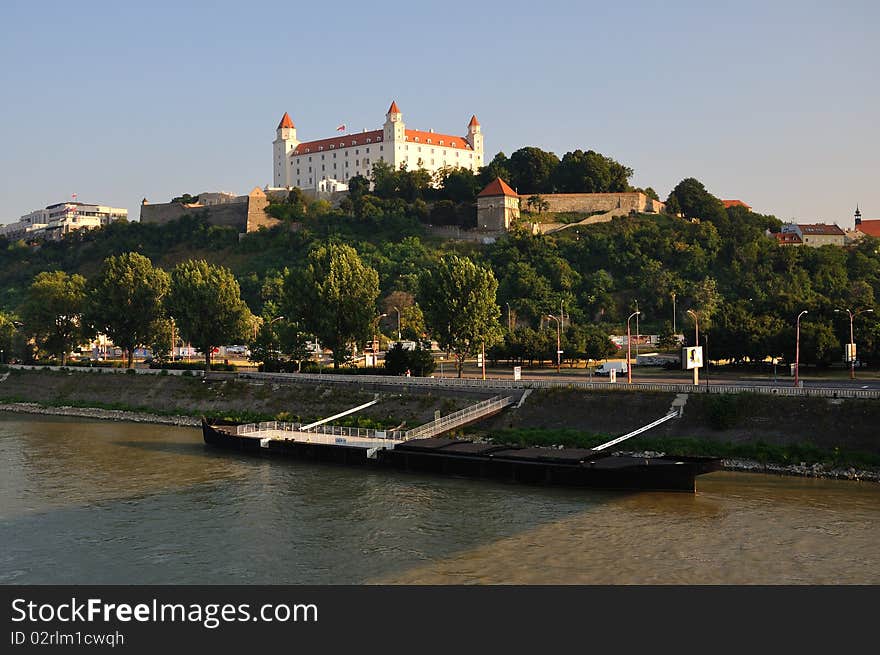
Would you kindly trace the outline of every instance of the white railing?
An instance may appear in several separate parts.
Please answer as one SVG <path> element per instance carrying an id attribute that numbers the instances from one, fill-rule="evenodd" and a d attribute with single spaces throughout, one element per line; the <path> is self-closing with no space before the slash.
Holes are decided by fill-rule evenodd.
<path id="1" fill-rule="evenodd" d="M 423 438 L 431 437 L 474 421 L 499 411 L 513 402 L 513 398 L 497 396 L 439 418 L 431 422 L 410 430 L 406 434 L 406 439 Z"/>
<path id="2" fill-rule="evenodd" d="M 328 425 L 323 425 L 303 430 L 302 424 L 296 423 L 273 421 L 244 424 L 236 426 L 236 435 L 244 435 L 269 431 L 288 431 L 303 434 L 320 434 L 340 436 L 355 438 L 384 439 L 401 441 L 406 438 L 406 433 L 402 431 L 386 431 L 369 428 L 363 428 Z"/>
<path id="3" fill-rule="evenodd" d="M 599 391 L 650 391 L 680 393 L 756 393 L 770 395 L 876 399 L 880 398 L 880 390 L 811 386 L 803 387 L 764 385 L 715 384 L 695 386 L 691 384 L 658 383 L 642 382 L 634 383 L 579 380 L 525 380 L 462 378 L 429 378 L 363 375 L 239 372 L 238 376 L 242 378 L 267 379 L 291 383 L 304 382 L 379 384 L 431 388 L 443 387 L 452 388 L 472 388 L 489 390 L 504 389 L 516 389 L 569 388 Z"/>

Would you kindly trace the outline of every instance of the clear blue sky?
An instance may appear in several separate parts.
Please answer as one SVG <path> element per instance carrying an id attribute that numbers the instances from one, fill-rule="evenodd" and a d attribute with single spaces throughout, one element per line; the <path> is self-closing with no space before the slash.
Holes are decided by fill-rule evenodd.
<path id="1" fill-rule="evenodd" d="M 663 198 L 682 177 L 696 176 L 718 197 L 743 199 L 759 211 L 803 222 L 824 221 L 850 225 L 856 201 L 867 218 L 880 218 L 880 72 L 880 4 L 876 0 L 832 2 L 645 2 L 411 2 L 266 3 L 262 2 L 41 2 L 6 0 L 0 4 L 0 147 L 0 222 L 11 222 L 27 211 L 78 195 L 79 200 L 124 206 L 135 219 L 142 196 L 159 203 L 183 192 L 225 190 L 242 193 L 272 181 L 271 141 L 282 113 L 289 110 L 302 139 L 327 137 L 343 121 L 353 130 L 379 127 L 390 101 L 396 98 L 408 126 L 461 134 L 473 112 L 482 122 L 488 155 L 532 144 L 558 153 L 591 147 L 636 169 L 632 184 L 654 187 Z"/>

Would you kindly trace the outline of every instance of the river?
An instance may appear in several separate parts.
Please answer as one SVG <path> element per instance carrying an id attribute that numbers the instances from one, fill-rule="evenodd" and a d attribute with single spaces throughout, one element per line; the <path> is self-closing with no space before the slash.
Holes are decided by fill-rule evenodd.
<path id="1" fill-rule="evenodd" d="M 880 583 L 880 484 L 721 472 L 698 477 L 698 493 L 628 493 L 534 487 L 245 457 L 204 447 L 199 429 L 50 417 L 1 414 L 0 419 L 0 583 L 5 584 L 274 584 L 406 583 L 753 584 Z"/>

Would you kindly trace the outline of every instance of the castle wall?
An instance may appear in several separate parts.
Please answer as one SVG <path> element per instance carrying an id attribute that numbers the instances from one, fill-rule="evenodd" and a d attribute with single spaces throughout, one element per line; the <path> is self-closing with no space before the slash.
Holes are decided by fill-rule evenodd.
<path id="1" fill-rule="evenodd" d="M 548 211 L 553 213 L 568 212 L 614 212 L 614 215 L 627 215 L 632 212 L 650 212 L 654 213 L 664 210 L 665 204 L 648 198 L 645 194 L 638 192 L 628 193 L 590 193 L 568 194 L 539 194 L 542 199 L 550 205 Z M 534 194 L 520 194 L 521 205 L 524 210 L 528 209 L 528 199 Z"/>
<path id="2" fill-rule="evenodd" d="M 278 223 L 278 220 L 267 215 L 264 210 L 268 204 L 268 197 L 258 189 L 246 196 L 246 202 L 234 202 L 218 204 L 207 207 L 193 207 L 178 203 L 145 204 L 141 206 L 140 221 L 146 224 L 166 224 L 187 215 L 204 216 L 210 225 L 235 228 L 239 233 L 251 232 L 263 227 L 270 227 Z"/>

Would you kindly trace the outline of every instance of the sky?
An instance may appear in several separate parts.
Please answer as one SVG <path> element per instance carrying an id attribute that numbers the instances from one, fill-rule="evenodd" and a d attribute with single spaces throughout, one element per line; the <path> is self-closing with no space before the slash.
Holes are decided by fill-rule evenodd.
<path id="1" fill-rule="evenodd" d="M 0 223 L 10 223 L 29 211 L 71 198 L 126 208 L 136 220 L 142 198 L 164 203 L 179 194 L 221 190 L 241 193 L 272 183 L 272 142 L 281 115 L 288 110 L 303 141 L 331 136 L 342 122 L 352 131 L 380 128 L 390 102 L 396 99 L 408 127 L 462 135 L 472 113 L 482 123 L 487 157 L 531 145 L 557 153 L 591 148 L 634 168 L 633 186 L 652 186 L 663 199 L 682 178 L 697 177 L 716 197 L 745 200 L 756 211 L 799 222 L 832 222 L 851 227 L 857 202 L 865 218 L 880 218 L 880 38 L 880 2 L 854 1 L 623 2 L 496 1 L 279 3 L 251 2 L 71 2 L 2 0 L 0 14 Z"/>

